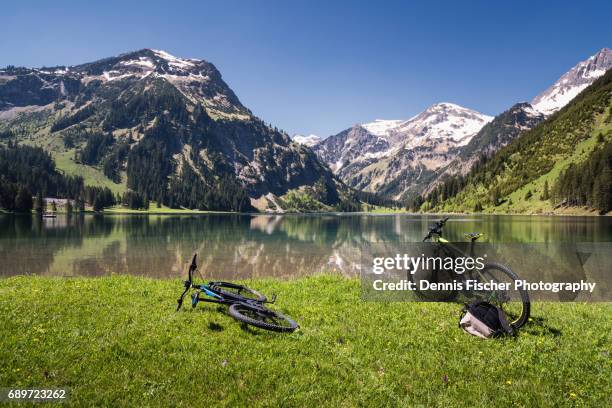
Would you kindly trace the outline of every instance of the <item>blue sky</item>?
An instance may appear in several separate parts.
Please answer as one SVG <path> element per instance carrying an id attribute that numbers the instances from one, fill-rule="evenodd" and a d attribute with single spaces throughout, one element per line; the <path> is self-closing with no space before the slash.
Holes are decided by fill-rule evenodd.
<path id="1" fill-rule="evenodd" d="M 435 102 L 453 102 L 494 116 L 518 101 L 530 100 L 571 67 L 604 47 L 612 47 L 612 1 L 588 2 L 496 2 L 295 1 L 182 1 L 148 2 L 116 1 L 93 2 L 56 0 L 46 2 L 4 2 L 0 16 L 0 65 L 48 66 L 77 64 L 141 48 L 158 48 L 178 56 L 204 59 L 215 64 L 242 102 L 261 118 L 291 133 L 314 133 L 324 136 L 338 132 L 353 124 L 378 118 L 391 119 L 408 118 Z"/>

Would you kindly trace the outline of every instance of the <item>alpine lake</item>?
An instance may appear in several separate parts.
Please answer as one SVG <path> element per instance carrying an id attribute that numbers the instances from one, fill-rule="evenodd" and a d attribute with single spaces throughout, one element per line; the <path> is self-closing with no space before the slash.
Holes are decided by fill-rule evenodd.
<path id="1" fill-rule="evenodd" d="M 432 215 L 345 213 L 341 214 L 300 214 L 278 215 L 247 214 L 147 215 L 96 215 L 92 214 L 58 215 L 54 218 L 42 218 L 28 215 L 0 214 L 0 276 L 24 275 L 65 276 L 107 276 L 113 274 L 123 274 L 176 279 L 184 277 L 193 254 L 198 253 L 199 271 L 203 278 L 232 280 L 269 277 L 287 279 L 325 272 L 337 273 L 348 276 L 358 276 L 360 259 L 364 246 L 383 243 L 399 248 L 404 244 L 421 241 L 429 226 L 442 216 Z M 577 242 L 612 242 L 612 218 L 587 216 L 456 215 L 451 217 L 444 230 L 444 237 L 450 241 L 464 241 L 465 232 L 483 232 L 483 242 L 534 243 Z"/>

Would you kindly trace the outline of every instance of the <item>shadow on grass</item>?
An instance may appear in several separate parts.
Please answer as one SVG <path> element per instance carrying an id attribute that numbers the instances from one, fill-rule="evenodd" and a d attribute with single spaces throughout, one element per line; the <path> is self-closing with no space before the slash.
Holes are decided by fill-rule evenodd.
<path id="1" fill-rule="evenodd" d="M 214 322 L 210 322 L 208 326 L 208 328 L 212 331 L 216 332 L 220 332 L 224 330 L 224 328 L 223 326 L 219 324 Z"/>
<path id="2" fill-rule="evenodd" d="M 549 335 L 554 337 L 558 337 L 562 335 L 562 331 L 554 327 L 550 326 L 546 323 L 544 318 L 540 317 L 533 317 L 527 322 L 526 326 L 520 330 L 524 332 L 533 335 Z"/>
<path id="3" fill-rule="evenodd" d="M 261 330 L 254 328 L 249 325 L 245 323 L 241 322 L 240 325 L 241 330 L 252 335 L 258 336 L 262 334 L 261 331 Z"/>

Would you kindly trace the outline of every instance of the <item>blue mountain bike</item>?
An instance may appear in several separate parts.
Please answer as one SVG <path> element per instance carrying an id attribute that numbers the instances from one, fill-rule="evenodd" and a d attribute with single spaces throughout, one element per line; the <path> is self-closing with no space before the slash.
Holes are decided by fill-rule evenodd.
<path id="1" fill-rule="evenodd" d="M 268 308 L 264 305 L 274 303 L 276 299 L 275 294 L 270 302 L 265 296 L 254 290 L 244 286 L 228 282 L 212 281 L 205 284 L 194 284 L 193 276 L 197 269 L 197 254 L 194 254 L 188 273 L 188 280 L 184 281 L 184 290 L 178 301 L 177 312 L 181 309 L 185 297 L 191 289 L 191 305 L 194 309 L 199 302 L 205 302 L 229 305 L 229 315 L 241 322 L 263 329 L 279 332 L 292 332 L 300 326 L 290 318 Z"/>

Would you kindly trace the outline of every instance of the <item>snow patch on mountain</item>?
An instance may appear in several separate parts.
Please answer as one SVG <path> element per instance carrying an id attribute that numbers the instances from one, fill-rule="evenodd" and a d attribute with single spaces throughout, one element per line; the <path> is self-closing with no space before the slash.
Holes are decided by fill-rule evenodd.
<path id="1" fill-rule="evenodd" d="M 250 113 L 239 101 L 235 95 L 223 81 L 220 74 L 213 65 L 203 60 L 179 58 L 163 50 L 145 49 L 136 52 L 120 55 L 116 63 L 111 63 L 97 78 L 103 81 L 113 81 L 126 78 L 130 78 L 134 80 L 147 80 L 164 79 L 174 86 L 188 99 L 195 104 L 202 103 L 213 118 L 239 119 L 246 119 L 250 118 Z M 88 77 L 88 81 L 95 78 Z M 89 69 L 85 65 L 83 69 Z"/>
<path id="2" fill-rule="evenodd" d="M 604 48 L 597 53 L 586 60 L 579 63 L 563 75 L 550 87 L 533 99 L 531 103 L 534 108 L 546 115 L 550 115 L 562 108 L 609 69 L 612 68 L 612 49 Z"/>
<path id="3" fill-rule="evenodd" d="M 293 135 L 293 140 L 298 143 L 306 146 L 311 147 L 315 145 L 321 141 L 321 137 L 318 136 L 314 134 L 311 134 L 306 136 L 298 134 Z"/>
<path id="4" fill-rule="evenodd" d="M 179 58 L 172 55 L 162 50 L 157 50 L 153 49 L 152 52 L 159 57 L 167 61 L 168 61 L 169 65 L 184 69 L 189 69 L 195 66 L 195 62 L 189 59 Z M 197 62 L 197 60 L 194 61 Z"/>
<path id="5" fill-rule="evenodd" d="M 391 131 L 395 129 L 399 126 L 405 121 L 401 120 L 390 120 L 376 119 L 375 121 L 367 123 L 361 124 L 361 128 L 362 127 L 372 134 L 378 136 L 385 136 Z"/>

